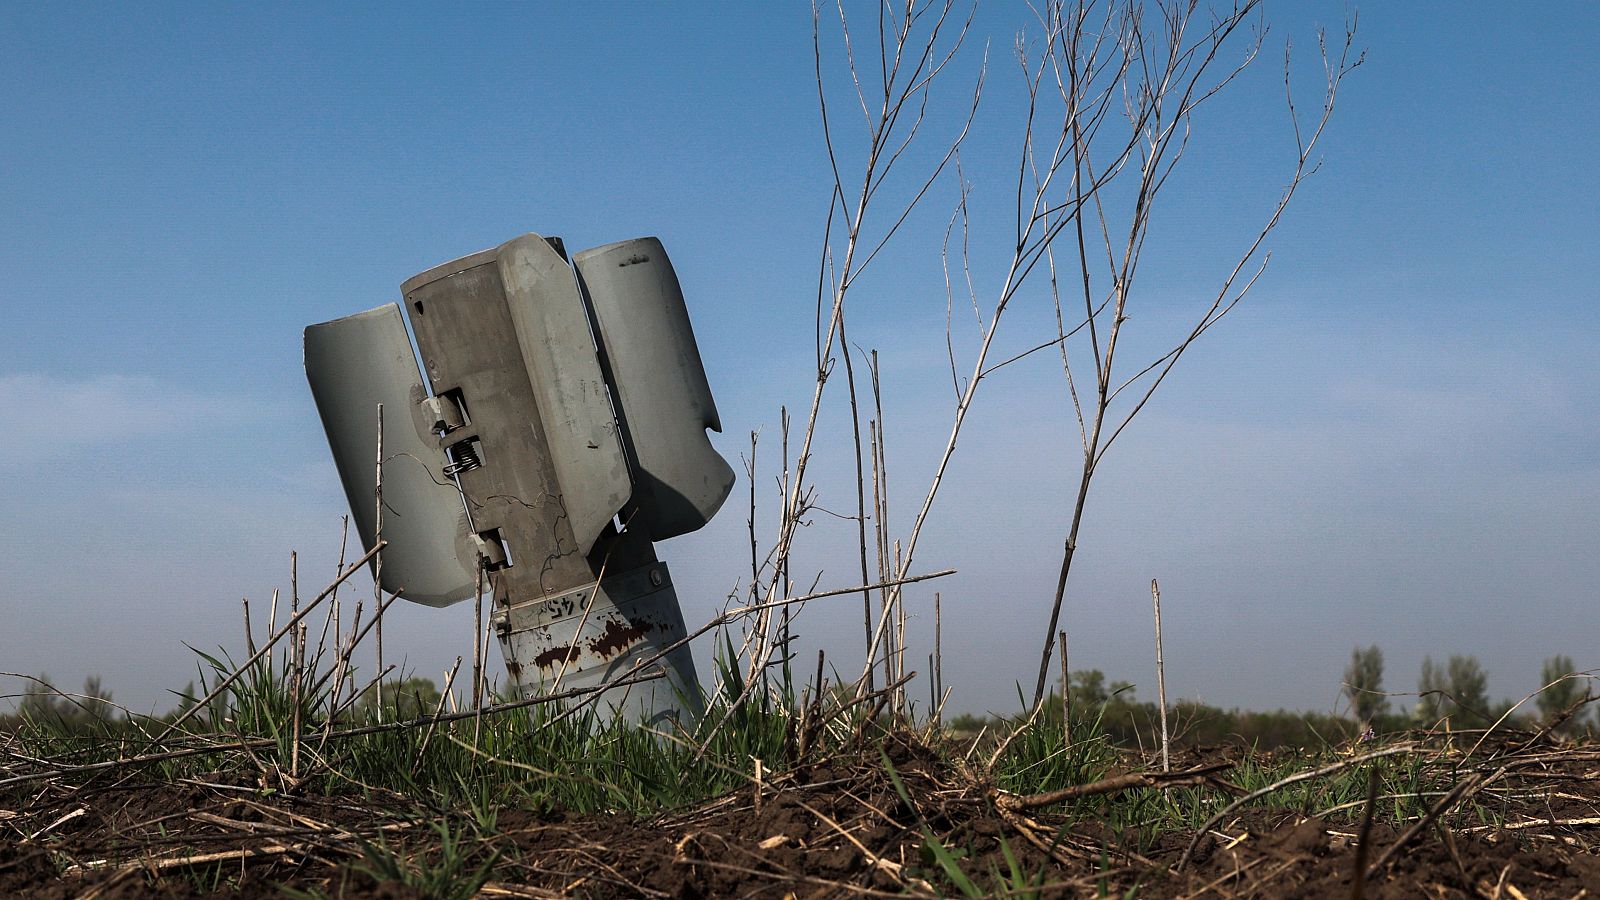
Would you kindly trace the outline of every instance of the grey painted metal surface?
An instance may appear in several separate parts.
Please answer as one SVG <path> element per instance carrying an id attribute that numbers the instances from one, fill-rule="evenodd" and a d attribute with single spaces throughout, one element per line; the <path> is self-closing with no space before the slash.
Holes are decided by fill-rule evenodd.
<path id="1" fill-rule="evenodd" d="M 441 437 L 477 535 L 491 553 L 489 575 L 500 642 L 511 678 L 527 696 L 563 688 L 600 685 L 683 635 L 682 617 L 670 585 L 651 583 L 666 578 L 645 525 L 617 530 L 611 518 L 640 519 L 630 499 L 635 490 L 611 398 L 591 331 L 591 319 L 572 272 L 553 240 L 527 234 L 500 246 L 437 266 L 405 282 L 402 290 L 433 392 L 461 413 L 462 425 Z M 609 692 L 601 698 L 627 716 L 655 718 L 684 711 L 672 686 L 697 685 L 692 659 L 686 649 L 659 661 L 672 678 Z M 546 665 L 558 647 L 576 654 L 563 670 Z"/>
<path id="2" fill-rule="evenodd" d="M 605 524 L 619 511 L 631 493 L 630 479 L 609 394 L 595 350 L 588 317 L 571 266 L 546 241 L 535 235 L 526 235 L 499 247 L 502 278 L 518 341 L 537 398 L 556 473 L 580 548 L 588 553 Z"/>
<path id="3" fill-rule="evenodd" d="M 433 606 L 447 605 L 474 595 L 477 556 L 469 540 L 464 510 L 456 488 L 440 475 L 446 458 L 423 421 L 421 402 L 426 396 L 398 306 L 390 305 L 306 328 L 304 338 L 306 373 L 348 498 L 358 534 L 368 550 L 376 544 L 374 500 L 378 404 L 384 405 L 384 537 L 389 543 L 384 555 L 383 588 L 407 599 Z"/>
<path id="4" fill-rule="evenodd" d="M 492 615 L 511 678 L 525 695 L 606 684 L 647 661 L 670 677 L 607 691 L 600 701 L 631 720 L 698 716 L 698 682 L 688 647 L 662 652 L 686 634 L 667 568 L 655 556 L 653 541 L 700 528 L 732 490 L 733 470 L 710 445 L 706 428 L 721 430 L 676 276 L 659 242 L 651 237 L 590 250 L 569 266 L 559 239 L 528 235 L 430 269 L 404 282 L 401 291 L 429 384 L 425 389 L 398 307 L 390 306 L 306 329 L 307 371 L 362 538 L 372 547 L 376 408 L 384 405 L 384 587 L 425 603 L 451 603 L 475 592 L 480 558 L 494 602 Z"/>
<path id="5" fill-rule="evenodd" d="M 628 471 L 607 389 L 596 355 L 587 313 L 570 267 L 545 238 L 529 233 L 489 250 L 438 266 L 406 281 L 402 287 L 436 395 L 448 392 L 441 380 L 458 382 L 469 414 L 484 427 L 510 426 L 540 432 L 537 436 L 520 436 L 510 444 L 514 458 L 497 457 L 495 464 L 504 477 L 513 469 L 537 469 L 545 461 L 552 477 L 517 483 L 502 477 L 498 500 L 536 503 L 559 500 L 567 526 L 580 554 L 589 553 L 603 528 L 621 508 L 631 493 Z M 523 451 L 537 453 L 541 460 L 529 460 Z M 493 361 L 494 371 L 481 364 Z"/>
<path id="6" fill-rule="evenodd" d="M 693 333 L 678 278 L 658 238 L 647 237 L 610 244 L 575 254 L 574 264 L 592 306 L 620 407 L 620 419 L 636 460 L 635 502 L 654 539 L 665 539 L 701 528 L 713 516 L 731 491 L 736 475 L 711 444 L 705 430 L 721 431 L 721 425 Z"/>
<path id="7" fill-rule="evenodd" d="M 602 701 L 625 719 L 659 725 L 673 715 L 689 722 L 701 712 L 694 664 L 687 644 L 661 656 L 661 651 L 686 637 L 685 625 L 666 564 L 658 562 L 542 600 L 496 608 L 492 621 L 503 648 L 509 674 L 521 685 L 551 692 L 597 686 L 638 671 L 665 670 L 667 678 L 630 685 L 602 695 Z"/>

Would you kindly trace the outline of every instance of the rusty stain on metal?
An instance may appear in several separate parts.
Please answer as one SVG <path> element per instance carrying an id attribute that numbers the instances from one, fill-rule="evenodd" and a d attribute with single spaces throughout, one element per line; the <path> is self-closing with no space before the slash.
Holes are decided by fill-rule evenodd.
<path id="1" fill-rule="evenodd" d="M 539 668 L 551 668 L 565 661 L 569 663 L 577 662 L 580 656 L 579 650 L 571 645 L 564 647 L 555 647 L 541 653 L 534 657 L 533 661 Z"/>
<path id="2" fill-rule="evenodd" d="M 655 623 L 642 620 L 638 622 L 623 622 L 610 618 L 602 635 L 588 643 L 592 652 L 602 657 L 607 658 L 643 640 L 651 629 L 658 627 Z"/>

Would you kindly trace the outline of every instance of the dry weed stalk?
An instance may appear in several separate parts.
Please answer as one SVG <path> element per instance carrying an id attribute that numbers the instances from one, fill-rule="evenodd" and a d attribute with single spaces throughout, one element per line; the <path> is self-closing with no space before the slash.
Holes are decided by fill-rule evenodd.
<path id="1" fill-rule="evenodd" d="M 384 460 L 383 439 L 384 415 L 383 404 L 379 403 L 377 407 L 377 427 L 374 498 L 375 512 L 374 534 L 376 547 L 382 547 L 383 515 L 383 476 Z M 377 629 L 376 638 L 376 666 L 380 673 L 380 679 L 375 687 L 379 721 L 384 717 L 383 687 L 381 677 L 384 667 L 382 619 L 381 610 L 374 620 Z M 375 607 L 382 607 L 382 555 L 374 555 L 373 586 Z"/>
<path id="2" fill-rule="evenodd" d="M 865 145 L 858 177 L 847 177 L 827 79 L 823 76 L 822 5 L 813 4 L 813 52 L 819 109 L 832 176 L 829 211 L 819 266 L 816 301 L 816 370 L 811 399 L 790 465 L 788 416 L 785 411 L 778 529 L 767 566 L 758 566 L 752 538 L 752 589 L 765 580 L 761 593 L 769 603 L 793 592 L 792 567 L 797 532 L 813 509 L 814 488 L 809 475 L 826 389 L 840 356 L 844 358 L 855 454 L 858 555 L 863 585 L 869 581 L 866 480 L 870 469 L 863 457 L 870 449 L 875 490 L 872 513 L 880 584 L 894 579 L 887 577 L 892 566 L 884 520 L 881 411 L 868 449 L 862 447 L 862 415 L 846 328 L 848 298 L 855 282 L 884 248 L 956 155 L 969 130 L 982 89 L 979 77 L 965 120 L 936 162 L 914 177 L 909 199 L 886 211 L 880 211 L 879 192 L 892 175 L 897 176 L 928 115 L 933 85 L 963 44 L 971 23 L 971 11 L 959 19 L 953 0 L 933 4 L 910 1 L 878 8 L 877 58 L 873 64 L 858 64 L 851 23 L 841 2 L 837 10 L 851 92 L 863 115 Z M 857 692 L 869 690 L 877 660 L 882 657 L 888 673 L 897 671 L 887 626 L 900 620 L 892 591 L 874 616 L 870 593 L 862 591 L 867 664 Z M 751 636 L 743 650 L 748 694 L 790 636 L 787 615 L 775 632 L 771 615 L 763 611 L 751 623 Z"/>
<path id="3" fill-rule="evenodd" d="M 1072 733 L 1072 710 L 1070 677 L 1068 651 L 1068 636 L 1066 631 L 1062 630 L 1058 634 L 1061 655 L 1060 664 L 1063 741 L 1063 747 L 1070 750 L 1073 742 Z"/>
<path id="4" fill-rule="evenodd" d="M 1167 700 L 1162 635 L 1161 597 L 1158 582 L 1152 578 L 1151 587 L 1154 608 L 1156 664 L 1162 764 L 1163 772 L 1170 771 L 1170 737 L 1168 727 Z"/>

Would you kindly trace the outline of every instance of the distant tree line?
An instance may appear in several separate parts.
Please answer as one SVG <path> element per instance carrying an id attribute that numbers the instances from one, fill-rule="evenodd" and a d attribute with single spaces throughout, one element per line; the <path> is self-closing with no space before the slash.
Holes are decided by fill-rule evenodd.
<path id="1" fill-rule="evenodd" d="M 1487 673 L 1475 655 L 1452 655 L 1443 663 L 1436 663 L 1431 656 L 1425 656 L 1420 670 L 1414 708 L 1391 714 L 1391 695 L 1383 688 L 1384 658 L 1379 646 L 1355 647 L 1344 673 L 1343 688 L 1355 720 L 1377 730 L 1397 730 L 1408 727 L 1445 727 L 1460 730 L 1485 728 L 1504 718 L 1519 726 L 1548 726 L 1572 735 L 1600 725 L 1600 715 L 1589 712 L 1588 701 L 1592 699 L 1592 677 L 1577 671 L 1571 658 L 1560 654 L 1546 659 L 1541 666 L 1539 686 L 1532 709 L 1525 706 L 1513 712 L 1514 700 L 1490 700 L 1487 689 Z"/>
<path id="2" fill-rule="evenodd" d="M 1326 714 L 1285 711 L 1250 711 L 1220 708 L 1192 701 L 1180 701 L 1169 706 L 1169 729 L 1175 744 L 1212 745 L 1230 744 L 1268 749 L 1287 747 L 1316 747 L 1348 741 L 1358 735 L 1360 726 L 1347 718 Z M 1101 670 L 1079 670 L 1071 673 L 1068 694 L 1075 729 L 1085 728 L 1104 735 L 1121 747 L 1150 750 L 1159 746 L 1159 708 L 1155 702 L 1140 702 L 1133 684 L 1125 681 L 1108 681 Z M 947 731 L 967 736 L 1008 731 L 1018 723 L 1015 717 L 961 715 L 947 721 Z M 1040 714 L 1058 723 L 1064 711 L 1060 689 L 1051 691 Z"/>
<path id="3" fill-rule="evenodd" d="M 1423 659 L 1413 706 L 1398 709 L 1384 684 L 1385 664 L 1382 649 L 1375 645 L 1354 648 L 1343 678 L 1343 691 L 1350 704 L 1348 716 L 1284 711 L 1241 711 L 1182 700 L 1168 708 L 1174 740 L 1191 744 L 1233 743 L 1264 748 L 1319 745 L 1353 739 L 1367 733 L 1393 732 L 1416 728 L 1467 730 L 1487 727 L 1512 711 L 1513 701 L 1489 699 L 1486 671 L 1474 655 L 1452 655 L 1440 664 L 1430 656 Z M 1139 702 L 1132 682 L 1108 680 L 1102 670 L 1072 671 L 1066 691 L 1074 721 L 1087 721 L 1120 745 L 1151 748 L 1157 742 L 1159 710 L 1154 702 Z M 0 734 L 28 723 L 61 731 L 118 729 L 129 719 L 96 675 L 88 678 L 79 692 L 58 690 L 46 674 L 28 681 L 14 715 L 0 715 Z M 1512 728 L 1547 726 L 1569 735 L 1600 729 L 1600 715 L 1591 711 L 1593 678 L 1577 671 L 1570 656 L 1555 655 L 1542 662 L 1539 685 L 1545 689 L 1507 719 Z M 426 677 L 385 681 L 384 719 L 409 719 L 433 713 L 442 700 L 438 687 Z M 950 731 L 969 734 L 1011 727 L 1010 718 L 964 714 L 946 721 Z M 369 718 L 376 713 L 377 692 L 370 688 L 351 705 L 350 715 Z M 159 718 L 175 718 L 195 702 L 192 684 L 179 694 L 176 709 Z M 1045 710 L 1059 719 L 1063 705 L 1059 688 L 1051 693 Z"/>
<path id="4" fill-rule="evenodd" d="M 56 688 L 46 673 L 27 682 L 13 719 L 60 725 L 112 722 L 120 718 L 120 709 L 114 704 L 111 692 L 103 687 L 98 676 L 88 676 L 80 692 L 71 692 Z"/>
<path id="5" fill-rule="evenodd" d="M 1476 656 L 1454 654 L 1441 664 L 1425 657 L 1413 703 L 1399 709 L 1384 685 L 1384 656 L 1378 646 L 1356 647 L 1343 677 L 1343 691 L 1350 704 L 1348 715 L 1278 711 L 1241 711 L 1182 700 L 1168 708 L 1175 741 L 1195 745 L 1234 744 L 1264 749 L 1319 746 L 1416 728 L 1466 730 L 1485 728 L 1505 716 L 1507 728 L 1550 727 L 1569 736 L 1600 728 L 1600 716 L 1590 711 L 1591 678 L 1577 671 L 1571 658 L 1560 654 L 1545 660 L 1540 671 L 1539 694 L 1512 714 L 1513 700 L 1491 701 L 1487 691 L 1487 673 Z M 1100 670 L 1072 671 L 1067 692 L 1074 722 L 1087 722 L 1121 746 L 1150 749 L 1157 745 L 1159 711 L 1155 703 L 1138 701 L 1132 683 L 1108 680 Z M 948 731 L 966 735 L 1007 730 L 1016 725 L 1015 717 L 962 714 L 946 721 Z M 1052 691 L 1043 713 L 1059 720 L 1063 705 L 1060 690 Z"/>
<path id="6" fill-rule="evenodd" d="M 114 702 L 111 691 L 104 688 L 98 676 L 89 676 L 80 691 L 69 691 L 56 687 L 46 673 L 28 680 L 14 714 L 0 714 L 0 734 L 10 733 L 25 725 L 48 729 L 57 733 L 94 732 L 119 732 L 133 728 L 128 711 Z M 396 721 L 431 715 L 439 709 L 443 694 L 433 681 L 423 676 L 384 680 L 383 720 Z M 345 715 L 353 719 L 368 720 L 377 717 L 378 693 L 374 687 L 370 686 L 359 696 L 353 699 Z M 192 683 L 176 695 L 178 699 L 174 709 L 162 715 L 135 717 L 139 720 L 171 720 L 184 713 L 195 704 L 197 695 Z"/>

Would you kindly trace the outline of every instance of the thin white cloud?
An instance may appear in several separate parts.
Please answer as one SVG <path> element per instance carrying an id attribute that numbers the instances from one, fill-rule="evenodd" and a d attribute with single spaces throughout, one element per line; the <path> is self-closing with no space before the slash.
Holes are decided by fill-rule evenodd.
<path id="1" fill-rule="evenodd" d="M 57 447 L 121 443 L 154 436 L 255 423 L 284 416 L 289 408 L 285 403 L 244 396 L 199 393 L 189 388 L 145 376 L 105 374 L 73 379 L 37 373 L 0 375 L 0 396 L 6 397 L 14 410 L 26 411 L 18 418 L 23 427 L 8 430 L 0 438 L 0 447 L 11 449 L 36 442 L 44 435 Z"/>

